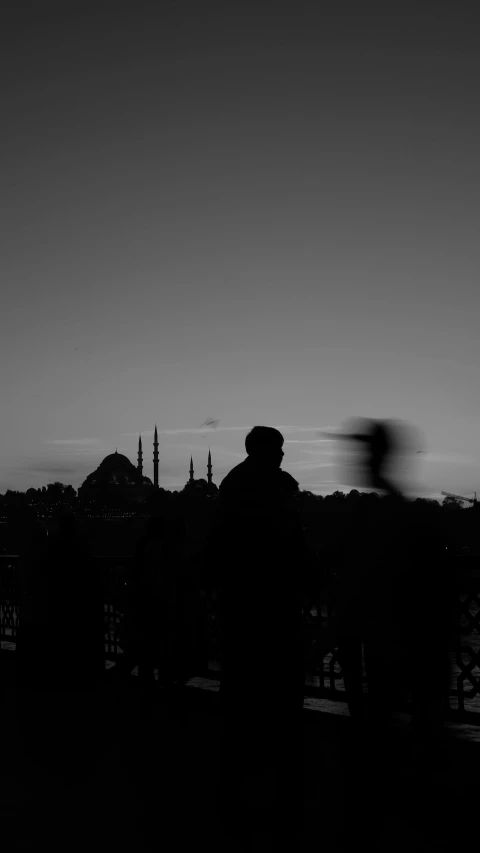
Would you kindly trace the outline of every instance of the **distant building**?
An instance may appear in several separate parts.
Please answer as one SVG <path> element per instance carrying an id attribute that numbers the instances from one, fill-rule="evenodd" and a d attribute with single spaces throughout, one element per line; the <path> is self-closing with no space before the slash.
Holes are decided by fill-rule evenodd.
<path id="1" fill-rule="evenodd" d="M 78 493 L 81 499 L 93 499 L 103 497 L 118 497 L 137 502 L 142 502 L 150 491 L 154 488 L 151 480 L 143 475 L 141 468 L 134 466 L 127 457 L 116 452 L 105 457 L 96 470 L 87 476 Z"/>
<path id="2" fill-rule="evenodd" d="M 218 487 L 213 483 L 212 476 L 212 468 L 211 453 L 209 448 L 207 464 L 207 479 L 202 478 L 196 479 L 194 477 L 193 458 L 191 457 L 189 473 L 189 478 L 182 492 L 187 495 L 194 495 L 213 496 L 218 493 Z"/>
<path id="3" fill-rule="evenodd" d="M 155 424 L 153 447 L 153 481 L 143 474 L 143 454 L 142 439 L 139 435 L 137 462 L 136 466 L 124 455 L 117 452 L 110 454 L 104 458 L 95 471 L 88 475 L 78 491 L 79 500 L 85 500 L 116 497 L 136 502 L 142 502 L 159 492 L 159 469 L 158 436 L 157 426 Z M 212 479 L 212 466 L 211 453 L 209 448 L 207 464 L 207 480 L 203 479 L 195 480 L 192 456 L 190 464 L 190 477 L 183 491 L 187 494 L 204 495 L 214 495 L 219 491 Z"/>

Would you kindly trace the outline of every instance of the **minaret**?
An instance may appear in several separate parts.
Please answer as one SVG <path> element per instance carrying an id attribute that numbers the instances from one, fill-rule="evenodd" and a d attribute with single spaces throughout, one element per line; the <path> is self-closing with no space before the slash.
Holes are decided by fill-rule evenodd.
<path id="1" fill-rule="evenodd" d="M 143 474 L 143 459 L 142 444 L 141 435 L 139 436 L 138 451 L 138 459 L 137 468 L 140 474 Z"/>
<path id="2" fill-rule="evenodd" d="M 193 459 L 191 455 L 190 470 L 190 476 L 189 483 L 193 483 L 194 479 L 194 478 Z"/>
<path id="3" fill-rule="evenodd" d="M 212 467 L 211 456 L 210 447 L 209 449 L 208 457 L 207 470 L 207 481 L 210 486 L 212 483 Z"/>
<path id="4" fill-rule="evenodd" d="M 155 423 L 154 438 L 153 446 L 154 448 L 153 456 L 154 478 L 154 487 L 158 488 L 158 438 L 157 427 Z"/>

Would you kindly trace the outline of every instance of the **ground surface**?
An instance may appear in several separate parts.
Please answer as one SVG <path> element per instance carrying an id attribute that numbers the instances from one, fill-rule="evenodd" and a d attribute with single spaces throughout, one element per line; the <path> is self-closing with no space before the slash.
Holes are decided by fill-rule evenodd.
<path id="1" fill-rule="evenodd" d="M 219 790 L 218 770 L 222 749 L 222 722 L 216 694 L 188 687 L 176 707 L 167 704 L 160 690 L 146 697 L 135 678 L 124 691 L 107 684 L 93 696 L 37 695 L 26 697 L 4 683 L 2 713 L 0 817 L 4 850 L 83 850 L 87 848 L 142 851 L 175 850 L 197 846 L 214 850 L 267 850 L 303 847 L 350 851 L 355 846 L 384 851 L 441 851 L 468 843 L 477 846 L 476 811 L 480 789 L 478 774 L 480 752 L 476 743 L 453 741 L 437 752 L 436 767 L 424 767 L 414 753 L 412 740 L 405 728 L 394 729 L 387 740 L 353 742 L 349 717 L 304 711 L 303 728 L 303 779 L 297 779 L 302 809 L 295 815 L 293 802 L 277 810 L 267 802 L 275 779 L 248 780 L 242 801 L 238 791 Z M 222 831 L 220 796 L 231 801 L 229 832 Z"/>

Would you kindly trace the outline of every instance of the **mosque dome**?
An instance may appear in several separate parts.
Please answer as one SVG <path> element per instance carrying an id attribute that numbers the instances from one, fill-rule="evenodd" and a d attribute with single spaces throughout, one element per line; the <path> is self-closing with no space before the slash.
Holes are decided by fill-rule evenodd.
<path id="1" fill-rule="evenodd" d="M 107 492 L 135 499 L 141 499 L 144 495 L 144 490 L 152 485 L 148 477 L 143 476 L 142 472 L 124 455 L 116 452 L 106 456 L 99 465 L 96 470 L 89 475 L 82 485 L 79 494 L 86 496 L 90 494 L 93 495 Z"/>
<path id="2" fill-rule="evenodd" d="M 130 460 L 124 455 L 116 452 L 106 456 L 101 462 L 99 468 L 103 469 L 101 471 L 122 468 L 130 468 L 134 467 Z"/>

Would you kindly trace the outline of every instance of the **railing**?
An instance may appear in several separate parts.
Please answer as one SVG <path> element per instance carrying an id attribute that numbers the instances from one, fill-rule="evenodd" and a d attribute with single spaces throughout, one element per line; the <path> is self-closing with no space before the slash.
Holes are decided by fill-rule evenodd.
<path id="1" fill-rule="evenodd" d="M 458 619 L 452 633 L 451 656 L 454 682 L 451 688 L 448 716 L 454 719 L 480 725 L 480 571 L 458 571 Z M 323 594 L 320 600 L 310 604 L 308 611 L 304 609 L 304 642 L 306 669 L 305 694 L 345 702 L 346 698 L 336 642 L 332 629 L 332 607 Z M 123 627 L 125 612 L 125 577 L 129 559 L 120 557 L 94 557 L 104 586 L 105 661 L 119 662 L 124 652 Z M 18 556 L 0 556 L 0 641 L 13 647 L 16 642 L 19 620 L 19 600 L 17 590 Z M 206 624 L 206 648 L 203 665 L 199 666 L 198 676 L 218 677 L 221 641 L 217 604 L 219 594 L 214 590 L 200 592 L 200 603 Z M 429 650 L 425 649 L 425 658 L 418 663 L 428 679 Z M 433 653 L 435 649 L 435 638 L 431 638 Z"/>
<path id="2" fill-rule="evenodd" d="M 453 652 L 454 656 L 454 662 L 458 671 L 456 679 L 456 691 L 450 693 L 457 699 L 457 715 L 464 716 L 469 713 L 480 714 L 480 572 L 476 570 L 460 575 L 457 586 L 458 592 L 458 619 L 454 633 L 455 639 Z M 473 711 L 467 712 L 465 705 L 465 699 L 472 706 L 477 706 Z M 465 689 L 466 684 L 470 684 L 470 689 Z M 477 667 L 477 674 L 473 671 Z"/>
<path id="3" fill-rule="evenodd" d="M 122 606 L 122 592 L 125 587 L 125 575 L 128 562 L 128 558 L 116 557 L 97 557 L 92 560 L 97 564 L 104 592 L 105 648 L 106 660 L 115 661 L 123 652 L 120 642 L 124 614 Z M 20 598 L 18 580 L 18 567 L 19 559 L 18 555 L 1 555 L 0 560 L 0 641 L 8 646 L 16 644 L 20 619 Z"/>
<path id="4" fill-rule="evenodd" d="M 0 558 L 0 641 L 15 643 L 17 638 L 17 631 L 19 619 L 19 609 L 17 601 L 17 577 L 18 555 L 2 555 Z"/>

